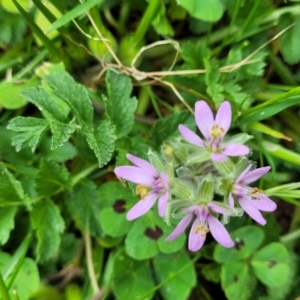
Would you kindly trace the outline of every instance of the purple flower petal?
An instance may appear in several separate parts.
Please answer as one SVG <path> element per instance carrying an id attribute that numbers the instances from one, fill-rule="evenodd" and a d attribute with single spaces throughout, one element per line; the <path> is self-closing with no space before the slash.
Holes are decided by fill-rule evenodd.
<path id="1" fill-rule="evenodd" d="M 202 100 L 195 103 L 195 117 L 196 123 L 199 129 L 203 135 L 206 139 L 209 139 L 211 135 L 210 132 L 214 123 L 214 119 L 213 114 L 210 108 L 206 102 Z"/>
<path id="2" fill-rule="evenodd" d="M 209 215 L 207 219 L 211 233 L 215 240 L 223 246 L 227 248 L 235 246 L 234 245 L 234 243 L 231 238 L 224 226 L 218 219 L 211 215 Z"/>
<path id="3" fill-rule="evenodd" d="M 227 209 L 217 204 L 219 203 L 212 201 L 207 204 L 207 205 L 210 209 L 217 213 L 225 215 L 230 215 L 230 211 Z"/>
<path id="4" fill-rule="evenodd" d="M 128 160 L 129 160 L 134 164 L 144 170 L 148 172 L 154 177 L 156 177 L 158 174 L 157 170 L 147 161 L 145 160 L 128 153 L 126 156 Z"/>
<path id="5" fill-rule="evenodd" d="M 239 199 L 239 202 L 241 206 L 248 215 L 257 222 L 262 225 L 266 225 L 266 221 L 263 217 L 259 210 L 253 205 L 251 200 L 249 200 L 245 197 Z"/>
<path id="6" fill-rule="evenodd" d="M 126 216 L 127 220 L 131 221 L 132 220 L 137 218 L 143 215 L 149 211 L 155 203 L 157 196 L 157 195 L 153 193 L 151 194 L 150 194 L 142 200 L 138 201 L 128 212 Z"/>
<path id="7" fill-rule="evenodd" d="M 170 241 L 176 238 L 184 232 L 187 227 L 190 223 L 193 217 L 193 213 L 190 213 L 181 220 L 178 224 L 174 230 L 165 240 Z"/>
<path id="8" fill-rule="evenodd" d="M 226 155 L 215 153 L 211 153 L 211 159 L 215 161 L 222 162 L 226 161 L 228 158 Z"/>
<path id="9" fill-rule="evenodd" d="M 169 179 L 167 175 L 168 174 L 162 173 L 161 172 L 160 176 L 163 181 L 163 182 L 165 189 L 167 189 L 168 191 L 169 187 Z"/>
<path id="10" fill-rule="evenodd" d="M 204 243 L 206 238 L 206 232 L 205 234 L 198 232 L 197 233 L 196 227 L 200 225 L 202 223 L 200 220 L 196 219 L 194 222 L 190 231 L 188 242 L 188 249 L 191 251 L 195 252 L 199 250 L 200 250 Z"/>
<path id="11" fill-rule="evenodd" d="M 224 155 L 231 156 L 237 156 L 248 155 L 249 153 L 249 148 L 247 146 L 240 144 L 230 144 L 225 146 L 222 152 Z"/>
<path id="12" fill-rule="evenodd" d="M 232 115 L 230 103 L 228 101 L 224 101 L 220 106 L 217 112 L 215 120 L 215 124 L 218 124 L 224 131 L 222 135 L 222 137 L 226 134 L 230 127 L 231 123 L 231 115 Z"/>
<path id="13" fill-rule="evenodd" d="M 235 181 L 237 183 L 241 183 L 243 178 L 250 170 L 252 166 L 251 164 L 249 165 L 248 165 L 246 169 L 239 175 Z"/>
<path id="14" fill-rule="evenodd" d="M 267 167 L 258 168 L 252 171 L 251 171 L 242 178 L 242 183 L 247 184 L 254 182 L 257 180 L 269 171 L 272 168 L 269 166 L 265 166 Z"/>
<path id="15" fill-rule="evenodd" d="M 167 191 L 163 194 L 162 194 L 158 201 L 158 206 L 159 216 L 162 217 L 165 215 L 166 208 L 167 202 L 169 198 L 169 192 Z"/>
<path id="16" fill-rule="evenodd" d="M 261 200 L 252 200 L 252 204 L 258 209 L 262 211 L 266 211 L 271 212 L 276 210 L 277 206 L 275 202 L 270 199 L 265 195 L 264 194 L 260 194 Z"/>
<path id="17" fill-rule="evenodd" d="M 178 128 L 181 134 L 184 138 L 186 140 L 192 144 L 193 144 L 200 147 L 205 147 L 204 142 L 200 137 L 188 128 L 187 127 L 183 125 L 179 125 L 179 127 Z"/>
<path id="18" fill-rule="evenodd" d="M 152 186 L 154 179 L 149 173 L 138 167 L 132 166 L 122 166 L 114 168 L 114 171 L 117 176 L 129 181 L 139 184 L 143 184 L 148 186 Z"/>
<path id="19" fill-rule="evenodd" d="M 229 201 L 229 206 L 232 208 L 234 208 L 234 199 L 232 193 L 230 193 L 229 196 L 228 203 Z"/>

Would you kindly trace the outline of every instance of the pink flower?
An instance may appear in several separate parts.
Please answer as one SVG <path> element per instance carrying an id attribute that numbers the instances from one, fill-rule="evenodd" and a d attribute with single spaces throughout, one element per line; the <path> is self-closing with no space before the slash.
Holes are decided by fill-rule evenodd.
<path id="1" fill-rule="evenodd" d="M 166 206 L 169 196 L 169 183 L 168 176 L 164 173 L 159 174 L 157 170 L 147 161 L 130 154 L 125 155 L 135 166 L 124 166 L 116 167 L 114 171 L 117 176 L 124 179 L 132 182 L 138 184 L 136 187 L 136 194 L 142 198 L 128 211 L 127 216 L 126 216 L 128 220 L 132 220 L 137 218 L 143 215 L 149 211 L 155 203 L 158 197 L 158 210 L 160 216 L 165 216 Z"/>
<path id="2" fill-rule="evenodd" d="M 205 241 L 207 233 L 210 231 L 215 240 L 223 246 L 228 248 L 234 246 L 234 243 L 231 238 L 229 234 L 222 223 L 215 217 L 210 213 L 209 209 L 210 209 L 218 213 L 227 214 L 227 210 L 218 205 L 214 202 L 210 202 L 207 204 L 195 205 L 184 209 L 184 211 L 188 213 L 178 224 L 174 231 L 165 239 L 171 241 L 176 238 L 183 233 L 193 219 L 196 217 L 194 221 L 190 231 L 188 243 L 188 247 L 190 251 L 197 251 L 201 249 Z"/>
<path id="3" fill-rule="evenodd" d="M 240 156 L 249 154 L 249 148 L 245 145 L 234 143 L 229 143 L 223 142 L 223 138 L 229 129 L 231 124 L 231 107 L 229 101 L 224 101 L 220 106 L 214 120 L 213 113 L 205 101 L 201 100 L 195 104 L 195 119 L 198 127 L 206 140 L 203 140 L 187 127 L 183 125 L 179 125 L 179 130 L 182 136 L 190 143 L 202 148 L 206 148 L 210 153 L 211 159 L 217 161 L 226 161 L 228 156 Z"/>
<path id="4" fill-rule="evenodd" d="M 262 225 L 266 225 L 266 221 L 263 217 L 260 211 L 266 211 L 270 212 L 274 211 L 277 207 L 276 203 L 263 194 L 263 191 L 257 188 L 252 188 L 247 185 L 257 180 L 271 169 L 269 166 L 260 168 L 250 171 L 252 165 L 249 165 L 238 177 L 233 183 L 232 190 L 229 196 L 229 204 L 232 208 L 234 205 L 234 199 L 236 199 L 239 203 L 245 212 L 254 220 Z"/>

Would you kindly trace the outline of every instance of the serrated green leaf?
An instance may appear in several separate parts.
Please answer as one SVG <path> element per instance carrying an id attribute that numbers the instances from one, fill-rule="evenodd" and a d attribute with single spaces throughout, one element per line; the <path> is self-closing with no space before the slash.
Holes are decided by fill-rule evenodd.
<path id="1" fill-rule="evenodd" d="M 206 21 L 212 22 L 217 21 L 222 17 L 223 13 L 223 6 L 222 1 L 216 0 L 203 0 L 199 1 L 189 0 L 176 0 L 178 4 L 184 7 L 192 16 L 201 20 Z"/>
<path id="2" fill-rule="evenodd" d="M 85 13 L 94 6 L 103 2 L 105 2 L 102 0 L 88 0 L 80 4 L 73 9 L 66 13 L 60 18 L 53 23 L 51 25 L 49 29 L 48 28 L 48 33 L 54 30 L 56 30 L 65 25 L 71 21 L 75 18 Z"/>
<path id="3" fill-rule="evenodd" d="M 69 211 L 72 216 L 77 224 L 79 228 L 85 231 L 90 231 L 95 237 L 100 237 L 102 233 L 99 217 L 100 209 L 100 202 L 98 196 L 97 190 L 97 186 L 91 181 L 87 180 L 83 180 L 77 185 L 76 185 L 73 192 L 66 196 L 66 204 Z"/>
<path id="4" fill-rule="evenodd" d="M 93 110 L 92 103 L 88 95 L 88 92 L 84 86 L 76 82 L 71 75 L 66 72 L 54 72 L 45 77 L 48 83 L 58 96 L 64 100 L 70 107 L 75 116 L 81 123 L 86 124 L 92 125 L 93 121 Z"/>
<path id="5" fill-rule="evenodd" d="M 126 234 L 131 227 L 133 222 L 129 222 L 126 218 L 126 214 L 129 208 L 140 199 L 132 193 L 131 189 L 125 187 L 119 182 L 108 182 L 103 184 L 102 184 L 98 191 L 101 206 L 100 217 L 100 221 L 104 232 L 109 235 L 114 237 L 118 237 Z M 114 222 L 111 221 L 114 220 Z"/>
<path id="6" fill-rule="evenodd" d="M 58 106 L 56 104 L 51 98 L 49 94 L 43 88 L 31 87 L 26 89 L 21 93 L 21 96 L 27 100 L 28 102 L 32 103 L 40 109 L 43 113 L 45 112 L 49 114 L 50 118 L 61 122 L 65 122 L 66 121 L 66 117 L 62 112 Z"/>
<path id="7" fill-rule="evenodd" d="M 156 122 L 154 126 L 152 128 L 150 132 L 150 134 L 151 142 L 157 147 L 159 147 L 162 143 L 164 141 L 171 138 L 180 136 L 180 134 L 178 130 L 178 126 L 179 124 L 183 124 L 193 130 L 196 128 L 195 123 L 193 115 L 190 112 L 186 111 L 182 111 L 178 112 L 175 112 L 169 116 Z"/>
<path id="8" fill-rule="evenodd" d="M 182 299 L 188 299 L 192 288 L 196 285 L 196 277 L 195 270 L 188 255 L 184 252 L 180 251 L 180 252 L 173 254 L 160 254 L 154 257 L 153 262 L 154 269 L 156 277 L 159 282 L 163 282 L 169 279 L 171 279 L 160 288 L 160 293 L 162 294 L 163 298 L 167 300 Z M 173 275 L 177 273 L 178 271 L 177 277 Z M 178 272 L 182 269 L 183 269 L 180 273 Z"/>
<path id="9" fill-rule="evenodd" d="M 17 208 L 15 207 L 1 207 L 0 210 L 0 244 L 2 245 L 6 243 L 9 238 L 10 235 L 10 231 L 14 228 L 14 218 L 17 211 Z"/>
<path id="10" fill-rule="evenodd" d="M 253 268 L 254 273 L 264 284 L 268 286 L 275 287 L 284 284 L 287 280 L 289 276 L 289 254 L 286 248 L 282 244 L 274 242 L 268 245 L 256 252 L 253 256 L 251 260 L 251 265 Z"/>
<path id="11" fill-rule="evenodd" d="M 249 266 L 245 262 L 241 261 L 234 262 L 229 262 L 222 265 L 221 274 L 221 280 L 222 288 L 226 295 L 228 300 L 248 300 L 251 294 L 254 287 L 254 283 L 249 272 Z"/>
<path id="12" fill-rule="evenodd" d="M 51 148 L 51 150 L 54 150 L 62 146 L 68 141 L 72 134 L 76 129 L 76 125 L 75 120 L 72 120 L 71 122 L 67 124 L 58 122 L 50 122 L 50 127 L 52 135 Z"/>
<path id="13" fill-rule="evenodd" d="M 50 200 L 46 199 L 39 202 L 33 206 L 31 213 L 31 217 L 32 225 L 35 230 L 38 243 L 36 249 L 36 254 L 38 261 L 42 262 L 46 261 L 54 255 L 58 249 L 60 242 L 61 238 L 61 234 L 65 228 L 64 221 L 57 206 Z"/>
<path id="14" fill-rule="evenodd" d="M 100 122 L 95 126 L 94 131 L 88 128 L 83 132 L 86 136 L 86 140 L 89 146 L 94 152 L 97 158 L 99 163 L 99 167 L 102 167 L 110 161 L 112 154 L 114 150 L 115 138 L 116 140 L 115 131 L 115 127 L 109 120 L 105 120 Z"/>
<path id="15" fill-rule="evenodd" d="M 12 140 L 12 145 L 16 147 L 16 151 L 20 151 L 24 146 L 30 147 L 32 152 L 34 152 L 42 136 L 48 127 L 49 124 L 47 120 L 29 117 L 16 117 L 9 122 L 7 128 L 14 131 L 21 132 L 15 136 Z"/>
<path id="16" fill-rule="evenodd" d="M 286 32 L 279 37 L 279 43 L 281 52 L 283 55 L 285 61 L 290 64 L 295 64 L 299 62 L 300 60 L 299 45 L 300 39 L 299 35 L 300 25 L 300 16 L 296 15 L 289 14 L 285 14 L 280 17 L 279 22 L 279 26 L 280 30 L 282 30 L 294 23 L 296 24 Z"/>
<path id="17" fill-rule="evenodd" d="M 42 161 L 39 167 L 39 171 L 35 180 L 36 184 L 36 189 L 39 194 L 45 196 L 50 196 L 56 191 L 61 188 L 62 189 L 70 189 L 71 187 L 69 173 L 64 165 L 60 165 L 53 161 L 42 160 Z"/>
<path id="18" fill-rule="evenodd" d="M 119 138 L 127 135 L 131 131 L 134 121 L 134 113 L 137 107 L 137 102 L 136 98 L 130 98 L 132 87 L 131 81 L 129 77 L 123 74 L 118 74 L 112 71 L 108 71 L 106 77 L 106 81 L 108 97 L 108 101 L 105 101 L 106 113 L 107 115 L 116 127 Z"/>
<path id="19" fill-rule="evenodd" d="M 126 255 L 124 251 L 121 251 L 115 258 L 113 262 L 113 282 L 114 292 L 118 299 L 127 300 L 140 299 L 143 295 L 147 293 L 155 287 L 151 272 L 149 261 L 138 261 L 134 260 Z M 144 300 L 148 300 L 152 299 L 154 292 L 142 299 Z"/>
<path id="20" fill-rule="evenodd" d="M 218 244 L 216 246 L 214 250 L 214 254 L 213 254 L 215 261 L 219 262 L 219 263 L 235 261 L 241 259 L 249 257 L 259 246 L 262 242 L 264 237 L 264 232 L 259 227 L 248 225 L 250 226 L 245 226 L 238 229 L 234 231 L 231 235 L 235 243 L 235 247 L 230 248 L 226 248 Z"/>
<path id="21" fill-rule="evenodd" d="M 0 165 L 0 204 L 1 206 L 5 206 L 7 204 L 15 204 L 13 203 L 19 204 L 25 201 L 25 197 L 23 189 L 21 183 L 18 181 L 16 179 L 8 170 Z"/>

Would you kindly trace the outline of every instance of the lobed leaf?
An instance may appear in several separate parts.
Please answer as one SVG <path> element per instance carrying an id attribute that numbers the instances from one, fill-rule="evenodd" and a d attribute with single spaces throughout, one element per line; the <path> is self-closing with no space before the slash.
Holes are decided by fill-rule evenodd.
<path id="1" fill-rule="evenodd" d="M 39 262 L 44 262 L 51 258 L 55 254 L 58 249 L 60 242 L 61 238 L 61 234 L 65 228 L 64 221 L 57 206 L 49 199 L 44 199 L 46 200 L 42 200 L 33 206 L 31 213 L 31 218 L 32 226 L 35 230 L 36 235 L 37 239 L 36 255 Z"/>
<path id="2" fill-rule="evenodd" d="M 42 136 L 47 129 L 49 124 L 47 120 L 30 117 L 16 117 L 9 122 L 7 129 L 15 131 L 22 132 L 13 137 L 12 141 L 12 145 L 16 147 L 16 151 L 20 151 L 24 146 L 30 147 L 32 152 L 34 152 Z"/>
<path id="3" fill-rule="evenodd" d="M 80 182 L 74 189 L 72 193 L 68 194 L 66 197 L 66 204 L 69 211 L 76 223 L 79 228 L 85 231 L 90 231 L 95 237 L 100 237 L 102 233 L 99 217 L 100 209 L 100 203 L 97 192 L 97 188 L 94 182 L 85 179 Z"/>
<path id="4" fill-rule="evenodd" d="M 127 135 L 131 130 L 134 123 L 134 113 L 137 107 L 137 100 L 135 97 L 131 99 L 130 95 L 132 90 L 132 86 L 131 81 L 129 77 L 123 74 L 118 74 L 112 71 L 108 71 L 106 77 L 106 82 L 108 97 L 107 101 L 105 101 L 106 113 L 109 118 L 116 127 L 117 131 L 117 134 L 119 138 Z"/>
<path id="5" fill-rule="evenodd" d="M 46 80 L 49 85 L 54 89 L 55 93 L 67 103 L 71 109 L 77 119 L 83 124 L 87 124 L 92 125 L 93 121 L 93 109 L 91 101 L 88 95 L 88 91 L 86 89 L 83 85 L 79 84 L 66 72 L 54 72 L 46 76 Z"/>
<path id="6" fill-rule="evenodd" d="M 10 235 L 11 230 L 14 229 L 15 224 L 14 222 L 14 218 L 17 211 L 17 208 L 15 207 L 1 207 L 0 210 L 0 243 L 1 245 L 5 244 L 8 240 Z"/>
<path id="7" fill-rule="evenodd" d="M 112 154 L 114 150 L 115 138 L 116 140 L 115 131 L 115 127 L 109 120 L 100 121 L 95 127 L 93 131 L 92 128 L 86 128 L 84 132 L 85 136 L 86 136 L 86 140 L 89 146 L 94 152 L 97 158 L 99 163 L 99 167 L 102 167 L 110 161 Z"/>

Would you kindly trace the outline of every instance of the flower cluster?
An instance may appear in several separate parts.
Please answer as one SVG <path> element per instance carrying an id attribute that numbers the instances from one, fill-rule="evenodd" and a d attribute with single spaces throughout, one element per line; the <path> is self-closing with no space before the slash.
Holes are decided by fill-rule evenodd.
<path id="1" fill-rule="evenodd" d="M 254 164 L 247 158 L 250 152 L 249 146 L 244 145 L 251 137 L 244 133 L 229 137 L 225 137 L 231 125 L 231 107 L 229 101 L 224 101 L 220 106 L 215 117 L 205 101 L 198 101 L 195 106 L 195 121 L 203 137 L 203 139 L 184 125 L 179 125 L 179 131 L 182 136 L 173 141 L 167 141 L 163 144 L 160 156 L 152 151 L 147 154 L 150 162 L 127 153 L 127 158 L 134 166 L 119 166 L 115 168 L 115 173 L 118 177 L 136 184 L 135 192 L 141 198 L 127 213 L 127 220 L 133 220 L 147 213 L 157 202 L 159 215 L 169 221 L 170 216 L 174 218 L 181 219 L 174 230 L 165 240 L 173 240 L 183 233 L 192 222 L 189 235 L 188 248 L 192 251 L 198 251 L 203 245 L 209 231 L 216 241 L 225 247 L 232 247 L 234 243 L 223 224 L 231 217 L 240 216 L 245 212 L 258 223 L 264 225 L 266 222 L 260 211 L 272 211 L 276 210 L 276 204 L 270 199 L 258 188 L 248 186 L 269 171 L 271 167 L 253 168 Z M 221 215 L 222 221 L 218 220 Z"/>

